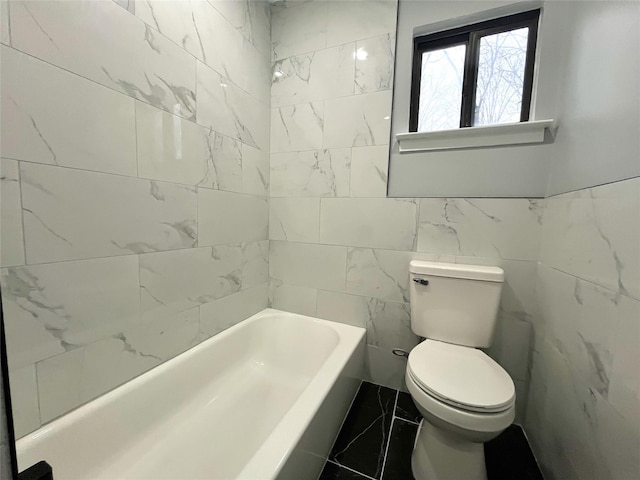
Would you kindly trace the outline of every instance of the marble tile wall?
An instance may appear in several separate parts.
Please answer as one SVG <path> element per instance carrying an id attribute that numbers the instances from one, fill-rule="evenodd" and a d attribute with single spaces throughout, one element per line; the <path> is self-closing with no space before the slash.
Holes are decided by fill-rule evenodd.
<path id="1" fill-rule="evenodd" d="M 15 421 L 18 437 L 159 364 L 268 306 L 268 236 L 270 69 L 270 7 L 267 1 L 29 1 L 2 1 L 2 33 L 0 190 L 1 200 L 0 254 L 2 295 L 7 333 Z"/>
<path id="2" fill-rule="evenodd" d="M 396 1 L 354 2 L 277 2 L 272 9 L 271 172 L 269 217 L 271 300 L 273 307 L 365 327 L 367 331 L 368 380 L 395 388 L 404 388 L 405 361 L 391 353 L 392 348 L 411 349 L 419 341 L 409 328 L 408 267 L 411 258 L 503 266 L 507 274 L 496 340 L 489 352 L 505 366 L 517 383 L 520 414 L 524 410 L 529 375 L 528 368 L 533 339 L 532 323 L 536 315 L 535 288 L 543 203 L 539 200 L 511 199 L 386 198 L 395 42 Z"/>
<path id="3" fill-rule="evenodd" d="M 552 479 L 639 478 L 640 416 L 640 177 L 615 183 L 577 191 L 548 198 L 543 221 L 540 261 L 537 284 L 539 315 L 535 325 L 536 334 L 529 399 L 525 423 L 528 435 L 547 478 Z"/>

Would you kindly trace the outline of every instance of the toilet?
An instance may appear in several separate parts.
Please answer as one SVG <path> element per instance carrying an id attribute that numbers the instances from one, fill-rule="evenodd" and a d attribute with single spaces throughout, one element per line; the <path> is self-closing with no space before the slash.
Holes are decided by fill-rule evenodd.
<path id="1" fill-rule="evenodd" d="M 491 345 L 505 272 L 499 267 L 441 263 L 414 260 L 410 262 L 411 327 L 414 333 L 426 339 L 410 351 L 405 377 L 407 388 L 423 418 L 417 433 L 411 460 L 415 480 L 487 480 L 483 444 L 497 436 L 513 422 L 515 415 L 515 389 L 513 381 L 505 370 L 480 349 Z"/>

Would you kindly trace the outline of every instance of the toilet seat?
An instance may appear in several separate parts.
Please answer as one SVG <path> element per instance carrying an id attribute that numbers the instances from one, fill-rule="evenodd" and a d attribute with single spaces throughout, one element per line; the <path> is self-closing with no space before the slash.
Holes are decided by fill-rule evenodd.
<path id="1" fill-rule="evenodd" d="M 478 349 L 427 339 L 411 351 L 408 359 L 407 372 L 416 385 L 426 394 L 446 404 L 464 411 L 483 413 L 493 413 L 504 412 L 513 406 L 515 398 L 515 388 L 512 380 L 504 369 L 483 352 Z"/>

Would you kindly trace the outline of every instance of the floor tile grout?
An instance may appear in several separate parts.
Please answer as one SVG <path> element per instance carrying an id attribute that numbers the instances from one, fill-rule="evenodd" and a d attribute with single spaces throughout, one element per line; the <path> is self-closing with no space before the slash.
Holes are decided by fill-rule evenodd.
<path id="1" fill-rule="evenodd" d="M 335 461 L 327 459 L 327 462 L 329 462 L 339 467 L 358 474 L 370 480 L 376 480 L 376 479 L 354 469 L 341 464 Z"/>
<path id="2" fill-rule="evenodd" d="M 398 401 L 399 394 L 399 390 L 396 390 L 396 392 L 390 425 L 388 433 L 387 442 L 384 455 L 383 462 L 380 475 L 380 479 L 383 479 L 385 469 L 388 452 L 391 441 L 391 434 L 393 427 L 394 421 L 396 417 L 395 415 Z"/>

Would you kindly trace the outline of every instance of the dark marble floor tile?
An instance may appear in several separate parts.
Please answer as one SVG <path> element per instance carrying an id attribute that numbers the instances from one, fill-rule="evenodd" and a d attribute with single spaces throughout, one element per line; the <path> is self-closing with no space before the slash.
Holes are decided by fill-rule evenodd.
<path id="1" fill-rule="evenodd" d="M 411 456 L 418 427 L 418 425 L 397 418 L 393 420 L 386 460 L 382 477 L 382 480 L 413 480 L 413 476 L 411 470 Z"/>
<path id="2" fill-rule="evenodd" d="M 373 478 L 380 479 L 392 418 L 396 394 L 396 390 L 363 382 L 358 392 L 331 452 L 330 460 Z"/>
<path id="3" fill-rule="evenodd" d="M 323 470 L 318 480 L 368 480 L 367 477 L 361 475 L 357 473 L 335 464 L 330 462 L 326 462 Z"/>
<path id="4" fill-rule="evenodd" d="M 525 480 L 544 480 L 523 431 L 520 426 L 515 425 L 511 425 L 499 436 L 485 444 L 485 458 L 488 477 L 489 480 L 510 480 L 514 479 Z"/>
<path id="5" fill-rule="evenodd" d="M 405 392 L 399 392 L 398 396 L 396 409 L 395 412 L 395 416 L 400 418 L 418 423 L 420 422 L 422 418 L 413 401 L 410 394 Z"/>

